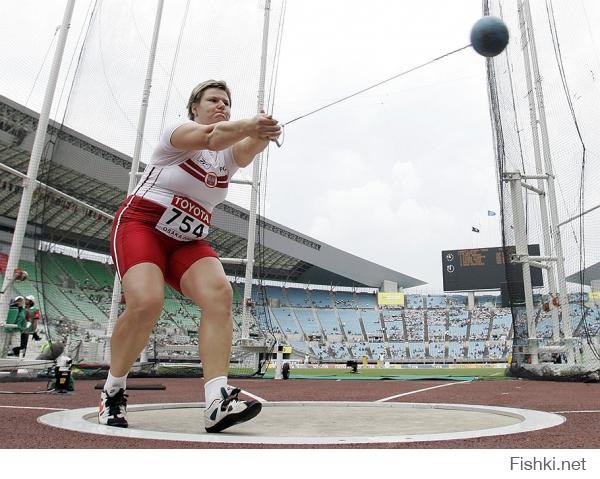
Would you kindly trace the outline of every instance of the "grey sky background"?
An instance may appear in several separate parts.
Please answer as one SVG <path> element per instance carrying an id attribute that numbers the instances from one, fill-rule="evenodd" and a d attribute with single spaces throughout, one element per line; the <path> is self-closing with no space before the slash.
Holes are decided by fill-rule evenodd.
<path id="1" fill-rule="evenodd" d="M 495 246 L 500 244 L 499 216 L 487 217 L 487 210 L 499 211 L 487 95 L 484 58 L 469 49 L 287 126 L 284 147 L 269 150 L 266 217 L 341 249 L 428 282 L 427 291 L 442 291 L 441 249 Z M 284 122 L 469 43 L 470 27 L 482 15 L 480 0 L 416 2 L 383 0 L 364 1 L 344 0 L 288 0 L 274 102 L 274 116 Z M 164 104 L 166 123 L 182 117 L 189 90 L 206 77 L 226 78 L 233 88 L 233 117 L 250 116 L 255 109 L 262 20 L 262 2 L 237 0 L 192 2 L 170 91 L 168 81 L 185 6 L 184 0 L 166 0 L 142 159 L 147 159 L 161 129 Z M 66 124 L 116 149 L 131 155 L 154 13 L 155 1 L 102 1 L 102 21 L 93 26 L 69 108 Z M 55 43 L 43 66 L 44 57 L 62 17 L 66 0 L 42 1 L 1 2 L 0 93 L 39 112 Z M 91 1 L 77 0 L 55 105 L 63 85 L 71 86 L 65 72 L 83 28 Z M 230 199 L 247 207 L 248 189 L 233 190 Z M 273 0 L 273 40 L 282 2 Z M 471 232 L 472 225 L 481 229 L 479 234 Z M 251 176 L 249 169 L 240 175 Z"/>

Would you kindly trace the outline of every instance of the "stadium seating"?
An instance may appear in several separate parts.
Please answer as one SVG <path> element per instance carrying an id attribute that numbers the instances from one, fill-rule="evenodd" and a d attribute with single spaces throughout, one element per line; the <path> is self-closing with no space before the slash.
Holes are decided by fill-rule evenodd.
<path id="1" fill-rule="evenodd" d="M 290 341 L 290 346 L 295 350 L 303 354 L 311 354 L 311 352 L 309 344 L 305 341 Z"/>
<path id="2" fill-rule="evenodd" d="M 271 307 L 270 309 L 274 317 L 278 324 L 280 329 L 288 338 L 293 338 L 297 336 L 298 340 L 301 335 L 301 330 L 295 319 L 292 315 L 290 308 L 279 308 Z"/>
<path id="3" fill-rule="evenodd" d="M 294 343 L 295 349 L 316 359 L 341 361 L 366 356 L 372 361 L 383 355 L 384 359 L 432 361 L 503 359 L 511 349 L 512 314 L 510 309 L 496 307 L 499 298 L 493 295 L 477 297 L 475 309 L 468 312 L 466 295 L 406 295 L 406 308 L 378 307 L 375 294 L 267 286 L 262 293 L 256 285 L 252 289 L 254 304 L 252 311 L 260 328 L 273 331 L 282 342 Z M 39 255 L 43 280 L 35 264 L 22 260 L 19 266 L 29 273 L 30 280 L 15 284 L 16 294 L 34 294 L 53 333 L 82 343 L 80 350 L 91 352 L 102 349 L 104 343 L 93 344 L 105 333 L 115 272 L 110 264 L 45 252 Z M 165 345 L 166 357 L 193 357 L 201 313 L 196 306 L 168 286 L 165 290 L 165 306 L 157 327 L 157 345 Z M 573 324 L 574 336 L 578 336 L 583 327 L 583 316 L 587 327 L 600 330 L 600 306 L 573 302 L 569 306 Z M 234 331 L 241 333 L 243 282 L 232 283 Z M 550 314 L 544 314 L 536 326 L 543 337 L 550 338 L 552 333 Z M 263 308 L 264 300 L 269 300 L 271 307 Z M 251 331 L 258 327 L 252 322 Z"/>
<path id="4" fill-rule="evenodd" d="M 408 294 L 410 295 L 405 295 L 405 304 L 407 309 L 422 309 L 423 307 L 423 297 L 420 295 L 412 295 Z"/>
<path id="5" fill-rule="evenodd" d="M 399 359 L 406 358 L 406 354 L 404 342 L 390 342 L 388 344 L 392 357 L 392 359 Z"/>
<path id="6" fill-rule="evenodd" d="M 448 357 L 452 359 L 453 358 L 463 358 L 464 356 L 464 347 L 462 342 L 454 341 L 450 341 L 448 347 Z"/>
<path id="7" fill-rule="evenodd" d="M 350 349 L 351 353 L 351 358 L 358 359 L 363 358 L 361 357 L 365 356 L 369 359 L 369 355 L 367 350 L 367 346 L 365 342 L 355 342 L 349 344 Z"/>
<path id="8" fill-rule="evenodd" d="M 404 318 L 405 319 L 407 334 L 407 340 L 412 341 L 424 341 L 424 312 L 421 310 L 406 310 Z"/>
<path id="9" fill-rule="evenodd" d="M 311 309 L 306 309 L 294 308 L 294 311 L 299 322 L 301 327 L 305 334 L 310 335 L 322 336 L 322 333 L 320 325 L 314 317 Z"/>
<path id="10" fill-rule="evenodd" d="M 403 314 L 401 310 L 382 310 L 382 315 L 384 322 L 386 334 L 389 341 L 395 341 L 404 340 L 405 335 L 404 332 L 404 325 Z"/>
<path id="11" fill-rule="evenodd" d="M 319 360 L 329 360 L 334 359 L 330 354 L 325 343 L 321 343 L 314 341 L 309 343 L 309 344 L 315 355 Z"/>
<path id="12" fill-rule="evenodd" d="M 376 360 L 380 360 L 381 358 L 385 359 L 389 359 L 389 355 L 386 350 L 384 342 L 369 342 L 367 345 L 369 350 L 371 351 L 371 358 Z"/>
<path id="13" fill-rule="evenodd" d="M 280 288 L 272 286 L 265 286 L 265 293 L 272 306 L 278 307 L 289 306 L 289 300 L 285 297 L 283 288 Z"/>
<path id="14" fill-rule="evenodd" d="M 361 293 L 357 293 L 356 296 L 357 302 L 357 306 L 362 309 L 373 309 L 377 307 L 377 298 L 375 294 Z"/>
<path id="15" fill-rule="evenodd" d="M 430 340 L 429 345 L 429 356 L 432 358 L 436 359 L 440 359 L 445 357 L 445 342 L 431 342 Z"/>
<path id="16" fill-rule="evenodd" d="M 342 334 L 340 324 L 337 317 L 337 313 L 333 310 L 329 309 L 313 309 L 319 318 L 321 324 L 326 335 L 329 336 L 341 336 Z"/>
<path id="17" fill-rule="evenodd" d="M 408 344 L 409 354 L 412 359 L 423 359 L 426 357 L 425 352 L 425 346 L 423 342 L 417 342 L 409 341 Z"/>
<path id="18" fill-rule="evenodd" d="M 372 335 L 383 336 L 383 332 L 380 319 L 379 312 L 374 310 L 360 310 L 360 313 L 365 330 L 368 336 Z"/>
<path id="19" fill-rule="evenodd" d="M 334 292 L 334 303 L 336 308 L 356 308 L 358 305 L 357 301 L 355 298 L 353 293 L 347 292 Z"/>
<path id="20" fill-rule="evenodd" d="M 484 355 L 485 346 L 485 342 L 481 341 L 469 341 L 468 352 L 467 357 L 473 359 L 482 358 Z"/>
<path id="21" fill-rule="evenodd" d="M 318 308 L 333 308 L 334 304 L 333 299 L 330 292 L 326 291 L 313 289 L 310 293 L 313 305 Z"/>
<path id="22" fill-rule="evenodd" d="M 429 309 L 438 309 L 445 308 L 447 307 L 446 296 L 434 295 L 429 296 L 429 294 L 426 298 L 426 307 Z"/>
<path id="23" fill-rule="evenodd" d="M 342 323 L 345 334 L 351 336 L 359 336 L 362 338 L 363 336 L 359 320 L 358 314 L 356 310 L 346 309 L 347 310 L 341 309 L 338 312 L 340 319 Z"/>
<path id="24" fill-rule="evenodd" d="M 293 307 L 298 308 L 306 308 L 311 306 L 306 290 L 295 288 L 287 288 L 287 295 L 289 302 Z"/>

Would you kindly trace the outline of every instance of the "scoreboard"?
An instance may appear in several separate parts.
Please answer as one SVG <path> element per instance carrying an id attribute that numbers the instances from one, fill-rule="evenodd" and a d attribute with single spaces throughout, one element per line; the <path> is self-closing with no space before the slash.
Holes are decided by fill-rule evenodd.
<path id="1" fill-rule="evenodd" d="M 494 247 L 492 248 L 484 248 L 442 251 L 443 284 L 445 292 L 462 291 L 495 290 L 501 289 L 501 284 L 508 281 L 523 282 L 522 269 L 522 263 L 509 263 L 509 255 L 515 253 L 515 247 Z M 543 287 L 543 278 L 541 269 L 533 267 L 530 268 L 533 287 Z M 529 256 L 540 256 L 540 249 L 538 244 L 528 246 Z"/>

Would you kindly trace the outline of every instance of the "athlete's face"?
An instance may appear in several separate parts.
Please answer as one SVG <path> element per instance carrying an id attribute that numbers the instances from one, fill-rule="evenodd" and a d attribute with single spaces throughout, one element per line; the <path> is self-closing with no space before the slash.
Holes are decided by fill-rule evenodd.
<path id="1" fill-rule="evenodd" d="M 192 112 L 194 113 L 196 121 L 201 124 L 212 124 L 217 122 L 230 120 L 230 105 L 229 98 L 226 92 L 218 88 L 209 88 L 204 91 L 201 99 L 192 105 Z"/>

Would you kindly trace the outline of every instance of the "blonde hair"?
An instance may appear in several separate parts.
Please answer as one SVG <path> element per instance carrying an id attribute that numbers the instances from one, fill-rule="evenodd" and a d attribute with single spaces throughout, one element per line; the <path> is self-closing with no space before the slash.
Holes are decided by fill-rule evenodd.
<path id="1" fill-rule="evenodd" d="M 231 94 L 228 86 L 225 81 L 221 80 L 206 80 L 206 81 L 199 83 L 191 92 L 187 106 L 188 116 L 190 120 L 194 120 L 194 115 L 192 111 L 192 105 L 197 102 L 200 101 L 203 95 L 204 91 L 210 88 L 215 88 L 223 90 L 227 95 L 231 106 Z"/>

